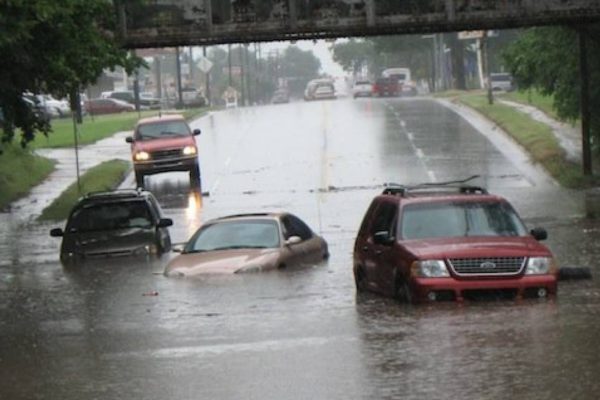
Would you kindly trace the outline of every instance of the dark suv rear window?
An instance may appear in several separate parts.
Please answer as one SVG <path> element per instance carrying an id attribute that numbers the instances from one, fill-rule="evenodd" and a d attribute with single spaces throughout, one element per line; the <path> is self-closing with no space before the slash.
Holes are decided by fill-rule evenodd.
<path id="1" fill-rule="evenodd" d="M 134 228 L 149 228 L 153 226 L 152 217 L 149 208 L 146 202 L 141 200 L 123 202 L 103 203 L 86 205 L 74 211 L 69 220 L 67 231 L 74 232 L 82 232 Z"/>
<path id="2" fill-rule="evenodd" d="M 514 210 L 508 204 L 497 202 L 446 202 L 442 203 L 406 205 L 403 209 L 400 231 L 400 236 L 404 239 L 414 239 L 448 237 L 499 236 L 523 236 L 527 234 L 526 229 Z"/>

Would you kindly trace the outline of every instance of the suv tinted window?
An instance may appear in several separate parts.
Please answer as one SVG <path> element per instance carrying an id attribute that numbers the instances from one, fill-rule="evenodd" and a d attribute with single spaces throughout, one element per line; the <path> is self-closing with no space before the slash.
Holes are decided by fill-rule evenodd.
<path id="1" fill-rule="evenodd" d="M 289 215 L 282 218 L 282 222 L 284 227 L 284 237 L 287 239 L 292 236 L 299 236 L 303 240 L 307 240 L 311 238 L 313 234 L 310 228 L 302 221 L 298 218 L 292 215 Z"/>
<path id="2" fill-rule="evenodd" d="M 417 205 L 407 205 L 403 210 L 401 233 L 402 239 L 414 239 L 444 237 L 493 236 L 523 236 L 527 234 L 526 229 L 512 208 L 505 203 L 492 203 L 455 202 L 451 203 L 440 203 Z"/>
<path id="3" fill-rule="evenodd" d="M 375 212 L 374 217 L 373 223 L 371 225 L 369 233 L 373 235 L 377 232 L 387 231 L 391 235 L 395 234 L 393 228 L 395 220 L 397 205 L 393 203 L 381 203 Z"/>
<path id="4" fill-rule="evenodd" d="M 127 202 L 103 203 L 86 205 L 75 210 L 71 216 L 67 227 L 67 231 L 74 232 L 82 232 L 131 228 L 150 228 L 153 224 L 153 219 L 147 204 L 145 201 L 135 201 Z"/>

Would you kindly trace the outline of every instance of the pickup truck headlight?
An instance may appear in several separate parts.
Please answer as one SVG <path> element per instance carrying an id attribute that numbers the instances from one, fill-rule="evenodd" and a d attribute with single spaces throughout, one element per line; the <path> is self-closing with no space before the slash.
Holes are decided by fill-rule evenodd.
<path id="1" fill-rule="evenodd" d="M 417 277 L 435 278 L 442 277 L 449 277 L 449 273 L 447 268 L 443 260 L 422 260 L 413 262 L 411 269 L 411 275 Z"/>
<path id="2" fill-rule="evenodd" d="M 526 275 L 538 275 L 555 273 L 556 269 L 555 259 L 551 257 L 530 257 L 527 263 L 526 270 Z"/>
<path id="3" fill-rule="evenodd" d="M 135 153 L 134 158 L 137 161 L 146 161 L 150 159 L 150 155 L 148 152 L 142 151 L 140 151 Z"/>
<path id="4" fill-rule="evenodd" d="M 197 152 L 197 150 L 195 146 L 185 146 L 182 151 L 183 155 L 195 155 Z"/>

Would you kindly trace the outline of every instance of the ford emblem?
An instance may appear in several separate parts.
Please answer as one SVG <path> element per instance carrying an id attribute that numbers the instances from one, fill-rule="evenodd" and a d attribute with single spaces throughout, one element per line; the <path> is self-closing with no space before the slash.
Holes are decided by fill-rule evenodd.
<path id="1" fill-rule="evenodd" d="M 495 263 L 490 261 L 487 261 L 480 264 L 480 268 L 485 269 L 494 269 L 496 268 L 496 264 Z"/>

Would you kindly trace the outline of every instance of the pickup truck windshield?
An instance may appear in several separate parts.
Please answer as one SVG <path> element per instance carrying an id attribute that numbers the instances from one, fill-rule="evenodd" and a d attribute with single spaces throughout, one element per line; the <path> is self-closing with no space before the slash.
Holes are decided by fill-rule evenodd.
<path id="1" fill-rule="evenodd" d="M 137 140 L 149 140 L 167 137 L 175 137 L 188 136 L 191 134 L 187 124 L 183 121 L 164 121 L 164 122 L 145 124 L 138 127 L 137 132 Z"/>

